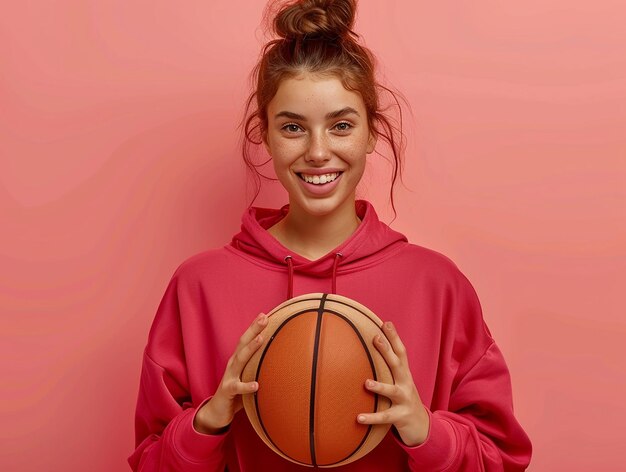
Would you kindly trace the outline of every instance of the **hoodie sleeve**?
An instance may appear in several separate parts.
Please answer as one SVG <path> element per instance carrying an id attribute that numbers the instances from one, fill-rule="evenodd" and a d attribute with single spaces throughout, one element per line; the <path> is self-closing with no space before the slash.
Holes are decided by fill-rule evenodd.
<path id="1" fill-rule="evenodd" d="M 463 275 L 452 302 L 452 318 L 443 326 L 452 331 L 446 335 L 454 340 L 444 349 L 438 383 L 439 397 L 433 399 L 432 408 L 427 408 L 430 421 L 430 429 L 426 440 L 420 445 L 413 447 L 406 446 L 394 430 L 394 437 L 409 456 L 410 469 L 414 471 L 427 470 L 441 472 L 463 471 L 514 472 L 526 470 L 531 458 L 532 445 L 528 437 L 514 416 L 510 375 L 503 356 L 493 339 L 483 319 L 479 300 L 469 281 Z"/>
<path id="2" fill-rule="evenodd" d="M 223 471 L 225 462 L 224 447 L 228 432 L 218 435 L 209 435 L 198 432 L 193 426 L 194 415 L 211 397 L 205 398 L 197 405 L 193 405 L 189 391 L 187 373 L 180 324 L 176 273 L 171 281 L 161 302 L 151 328 L 147 346 L 144 351 L 135 416 L 135 450 L 127 459 L 133 471 L 149 472 L 154 471 Z"/>

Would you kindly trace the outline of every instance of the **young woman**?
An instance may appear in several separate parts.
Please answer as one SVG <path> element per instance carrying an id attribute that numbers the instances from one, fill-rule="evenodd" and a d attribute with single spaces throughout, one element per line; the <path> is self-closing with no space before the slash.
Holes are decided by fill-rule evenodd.
<path id="1" fill-rule="evenodd" d="M 395 385 L 364 380 L 365 389 L 389 398 L 393 405 L 383 413 L 358 415 L 354 420 L 366 424 L 387 423 L 393 425 L 385 439 L 368 455 L 336 470 L 355 471 L 524 471 L 531 456 L 531 443 L 514 416 L 509 374 L 504 359 L 483 320 L 480 304 L 472 285 L 448 257 L 412 243 L 379 220 L 371 203 L 356 198 L 356 189 L 379 138 L 388 142 L 395 159 L 392 186 L 400 166 L 400 146 L 390 120 L 381 110 L 372 54 L 358 43 L 358 36 L 352 32 L 357 0 L 303 0 L 282 5 L 272 20 L 278 38 L 268 44 L 254 73 L 257 86 L 248 103 L 246 139 L 255 143 L 255 132 L 272 160 L 277 177 L 289 194 L 289 203 L 279 209 L 249 208 L 243 216 L 241 230 L 227 246 L 200 253 L 183 262 L 175 271 L 156 314 L 145 349 L 136 415 L 136 449 L 128 460 L 134 471 L 290 471 L 307 469 L 283 459 L 265 446 L 252 428 L 242 408 L 241 395 L 272 386 L 240 381 L 242 369 L 263 341 L 268 311 L 286 299 L 309 292 L 328 292 L 342 294 L 363 304 L 387 321 L 383 327 L 387 341 L 380 338 L 373 340 L 393 371 Z M 254 168 L 247 151 L 243 152 L 249 165 Z"/>

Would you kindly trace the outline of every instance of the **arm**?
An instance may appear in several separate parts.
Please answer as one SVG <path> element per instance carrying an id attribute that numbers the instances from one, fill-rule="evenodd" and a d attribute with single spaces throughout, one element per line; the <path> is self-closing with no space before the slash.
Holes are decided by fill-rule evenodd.
<path id="1" fill-rule="evenodd" d="M 366 382 L 366 388 L 391 399 L 393 406 L 384 412 L 364 415 L 358 420 L 365 423 L 392 423 L 394 438 L 407 454 L 410 468 L 415 471 L 428 470 L 440 472 L 467 471 L 523 471 L 529 465 L 532 447 L 529 439 L 514 416 L 510 375 L 504 359 L 484 322 L 478 298 L 470 282 L 458 272 L 453 289 L 444 292 L 448 298 L 447 309 L 442 319 L 443 324 L 435 390 L 436 394 L 428 409 L 422 402 L 414 382 L 405 347 L 392 323 L 384 323 L 384 332 L 387 338 L 375 339 L 375 344 L 392 369 L 396 384 L 389 385 L 378 382 Z M 413 357 L 410 362 L 420 362 Z"/>
<path id="2" fill-rule="evenodd" d="M 430 427 L 427 438 L 422 444 L 412 447 L 406 446 L 398 436 L 395 437 L 407 453 L 412 470 L 463 471 L 524 471 L 529 464 L 532 447 L 529 439 L 515 418 L 513 411 L 510 376 L 502 355 L 496 344 L 492 343 L 482 357 L 460 381 L 451 396 L 448 409 L 432 411 L 427 409 L 430 421 Z"/>
<path id="3" fill-rule="evenodd" d="M 224 444 L 227 433 L 211 435 L 201 433 L 192 426 L 196 412 L 210 399 L 206 399 L 197 407 L 193 408 L 188 400 L 181 404 L 175 398 L 182 392 L 177 388 L 171 388 L 174 383 L 164 368 L 155 363 L 145 352 L 135 418 L 136 448 L 128 460 L 133 471 L 224 471 Z"/>
<path id="4" fill-rule="evenodd" d="M 172 279 L 160 304 L 153 322 L 144 355 L 135 419 L 135 452 L 127 459 L 134 471 L 224 471 L 226 455 L 226 438 L 229 433 L 229 426 L 234 416 L 242 407 L 241 394 L 255 391 L 258 387 L 256 382 L 241 382 L 240 376 L 244 366 L 261 344 L 263 339 L 262 332 L 267 325 L 267 315 L 259 314 L 241 337 L 234 353 L 228 361 L 221 381 L 205 372 L 195 374 L 203 376 L 198 380 L 206 387 L 207 393 L 196 393 L 195 397 L 205 397 L 197 406 L 193 405 L 189 384 L 194 373 L 189 371 L 182 331 L 182 316 L 186 316 L 186 325 L 194 325 L 189 316 L 192 311 L 203 313 L 184 289 L 177 272 Z"/>
<path id="5" fill-rule="evenodd" d="M 193 407 L 188 382 L 188 372 L 185 358 L 182 332 L 181 328 L 179 294 L 180 287 L 178 273 L 175 273 L 166 290 L 153 321 L 143 359 L 135 417 L 135 449 L 128 461 L 133 471 L 213 471 L 224 470 L 224 445 L 227 432 L 216 435 L 203 434 L 194 428 L 193 423 L 195 414 L 209 399 L 203 400 L 197 407 Z"/>

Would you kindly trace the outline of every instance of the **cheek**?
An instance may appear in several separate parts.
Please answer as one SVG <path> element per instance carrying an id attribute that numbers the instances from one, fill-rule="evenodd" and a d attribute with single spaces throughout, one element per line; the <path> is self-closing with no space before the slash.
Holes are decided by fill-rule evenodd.
<path id="1" fill-rule="evenodd" d="M 367 143 L 363 143 L 362 141 L 346 141 L 341 144 L 341 149 L 338 148 L 338 150 L 344 158 L 352 163 L 353 166 L 358 166 L 362 161 L 364 165 L 367 153 Z"/>
<path id="2" fill-rule="evenodd" d="M 358 156 L 362 155 L 367 154 L 369 135 L 361 130 L 359 132 L 351 135 L 349 139 L 342 139 L 338 140 L 336 144 L 340 147 L 345 154 L 349 154 L 353 156 Z"/>
<path id="3" fill-rule="evenodd" d="M 287 143 L 272 148 L 272 163 L 277 176 L 288 174 L 291 167 L 298 158 L 299 154 L 296 147 Z"/>
<path id="4" fill-rule="evenodd" d="M 282 161 L 288 161 L 292 160 L 300 154 L 302 149 L 302 144 L 297 140 L 275 140 L 272 149 L 272 156 Z"/>

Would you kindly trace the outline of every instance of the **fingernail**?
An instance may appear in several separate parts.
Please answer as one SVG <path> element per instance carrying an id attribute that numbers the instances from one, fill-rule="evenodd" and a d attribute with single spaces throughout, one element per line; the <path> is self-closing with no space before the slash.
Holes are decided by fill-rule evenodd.
<path id="1" fill-rule="evenodd" d="M 375 382 L 373 380 L 369 380 L 369 378 L 366 382 L 367 387 L 370 387 L 371 388 L 375 386 Z"/>
<path id="2" fill-rule="evenodd" d="M 359 422 L 363 423 L 366 419 L 364 415 L 359 415 L 357 419 L 358 419 Z"/>
<path id="3" fill-rule="evenodd" d="M 388 321 L 385 323 L 385 327 L 388 331 L 392 331 L 394 326 L 393 327 L 393 323 L 390 321 Z"/>
<path id="4" fill-rule="evenodd" d="M 259 385 L 258 384 L 257 382 L 254 382 L 252 386 L 252 390 L 255 391 L 257 390 Z"/>

